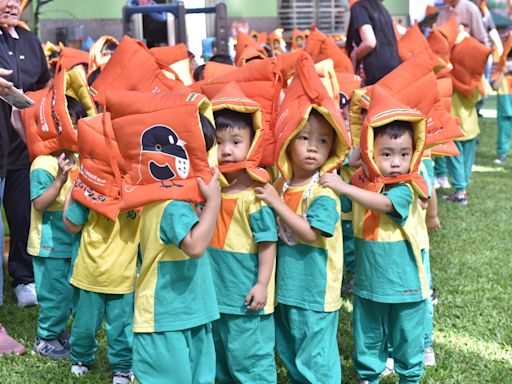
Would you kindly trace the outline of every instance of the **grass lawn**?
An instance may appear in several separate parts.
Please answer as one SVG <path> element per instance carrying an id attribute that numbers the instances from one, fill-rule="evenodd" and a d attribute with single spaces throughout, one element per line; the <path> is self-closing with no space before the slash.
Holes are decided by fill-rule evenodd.
<path id="1" fill-rule="evenodd" d="M 474 383 L 511 383 L 512 371 L 512 283 L 510 262 L 511 248 L 510 221 L 512 217 L 512 159 L 501 168 L 492 164 L 495 154 L 496 120 L 481 120 L 481 132 L 476 163 L 469 192 L 469 205 L 465 207 L 448 204 L 439 199 L 439 212 L 443 228 L 431 236 L 431 260 L 434 284 L 439 298 L 439 304 L 435 308 L 434 338 L 437 366 L 427 370 L 421 383 Z M 69 363 L 52 363 L 30 354 L 20 357 L 0 358 L 0 383 L 13 384 L 42 383 L 106 383 L 111 382 L 106 355 L 105 336 L 101 333 L 97 364 L 87 377 L 77 379 L 69 375 Z M 37 308 L 17 309 L 11 288 L 5 284 L 5 304 L 0 310 L 0 321 L 14 337 L 23 342 L 29 350 L 35 335 Z M 351 338 L 351 297 L 345 297 L 340 316 L 339 340 L 342 357 L 344 383 L 358 383 L 357 379 L 352 369 L 351 356 L 353 345 Z M 388 377 L 381 381 L 386 384 L 398 382 L 397 377 Z M 284 368 L 279 367 L 280 382 L 285 382 Z"/>

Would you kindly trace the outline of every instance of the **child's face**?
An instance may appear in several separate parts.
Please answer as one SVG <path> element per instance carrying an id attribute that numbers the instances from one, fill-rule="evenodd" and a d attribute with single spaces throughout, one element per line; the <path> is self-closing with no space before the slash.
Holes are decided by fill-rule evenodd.
<path id="1" fill-rule="evenodd" d="M 250 130 L 241 128 L 234 127 L 220 130 L 216 132 L 217 150 L 217 158 L 219 165 L 238 162 L 246 160 L 251 144 L 251 139 Z"/>
<path id="2" fill-rule="evenodd" d="M 391 177 L 401 175 L 409 172 L 410 165 L 413 152 L 413 141 L 411 137 L 408 133 L 405 133 L 398 138 L 394 139 L 385 134 L 377 137 L 374 141 L 374 153 L 373 158 L 382 175 L 385 177 Z"/>
<path id="3" fill-rule="evenodd" d="M 330 154 L 334 139 L 334 129 L 328 124 L 326 120 L 313 113 L 304 127 L 292 141 L 289 147 L 289 152 L 291 160 L 294 166 L 304 170 L 313 172 L 319 169 L 326 161 Z"/>

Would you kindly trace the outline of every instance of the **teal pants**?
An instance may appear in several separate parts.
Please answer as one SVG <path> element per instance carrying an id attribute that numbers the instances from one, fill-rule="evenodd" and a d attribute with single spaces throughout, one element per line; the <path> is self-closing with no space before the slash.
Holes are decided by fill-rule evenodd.
<path id="1" fill-rule="evenodd" d="M 355 270 L 355 251 L 354 244 L 353 225 L 351 220 L 342 220 L 343 251 L 344 273 L 349 274 L 354 274 Z"/>
<path id="2" fill-rule="evenodd" d="M 70 258 L 55 258 L 34 256 L 33 259 L 34 278 L 39 306 L 39 311 L 37 333 L 38 337 L 45 340 L 54 340 L 65 330 L 70 313 L 70 305 L 72 288 L 68 281 L 68 276 L 70 268 Z"/>
<path id="3" fill-rule="evenodd" d="M 428 348 L 433 346 L 433 323 L 434 309 L 433 304 L 431 299 L 431 295 L 429 295 L 426 300 L 425 322 L 424 327 L 425 328 L 424 335 L 424 348 Z M 429 289 L 432 289 L 432 279 L 430 263 L 429 250 L 424 248 L 422 251 L 422 259 L 425 270 L 426 278 L 428 283 Z"/>
<path id="4" fill-rule="evenodd" d="M 470 180 L 473 165 L 475 161 L 477 141 L 474 137 L 473 139 L 465 141 L 454 141 L 461 154 L 458 156 L 451 156 L 447 157 L 448 172 L 451 178 L 452 184 L 456 191 L 465 191 L 468 187 Z"/>
<path id="5" fill-rule="evenodd" d="M 512 132 L 512 116 L 498 116 L 497 123 L 498 127 L 498 131 L 496 147 L 497 155 L 505 157 L 508 153 L 510 149 L 510 144 Z"/>
<path id="6" fill-rule="evenodd" d="M 289 383 L 308 383 L 315 384 L 326 383 L 339 384 L 341 380 L 341 363 L 337 340 L 337 332 L 339 316 L 339 312 L 318 312 L 284 304 L 278 304 L 275 314 L 276 332 L 276 345 L 278 354 L 288 370 Z"/>
<path id="7" fill-rule="evenodd" d="M 90 367 L 95 361 L 95 356 L 98 346 L 96 336 L 105 318 L 106 328 L 108 359 L 113 372 L 127 372 L 131 370 L 132 364 L 133 320 L 133 293 L 123 294 L 105 294 L 88 291 L 73 287 L 74 319 L 72 327 L 70 342 L 71 347 L 70 351 L 72 364 L 79 363 Z"/>
<path id="8" fill-rule="evenodd" d="M 439 157 L 435 158 L 434 164 L 435 176 L 439 177 L 443 177 L 447 176 L 448 172 L 447 165 L 446 157 L 442 156 L 444 157 Z"/>
<path id="9" fill-rule="evenodd" d="M 275 327 L 273 315 L 239 315 L 221 314 L 221 318 L 212 323 L 213 336 L 216 355 L 216 382 L 221 383 L 265 383 L 274 384 L 277 380 L 274 350 L 275 342 Z"/>
<path id="10" fill-rule="evenodd" d="M 146 333 L 135 333 L 133 349 L 133 371 L 138 381 L 142 384 L 214 384 L 215 376 L 215 352 L 212 334 L 211 323 L 203 325 L 188 329 L 177 331 Z"/>
<path id="11" fill-rule="evenodd" d="M 368 380 L 371 384 L 379 383 L 379 377 L 385 368 L 389 350 L 388 345 L 393 349 L 394 367 L 400 378 L 400 384 L 419 384 L 423 371 L 424 331 L 426 301 L 393 304 L 376 302 L 353 295 L 353 334 L 355 346 L 354 355 L 354 368 L 362 380 Z"/>

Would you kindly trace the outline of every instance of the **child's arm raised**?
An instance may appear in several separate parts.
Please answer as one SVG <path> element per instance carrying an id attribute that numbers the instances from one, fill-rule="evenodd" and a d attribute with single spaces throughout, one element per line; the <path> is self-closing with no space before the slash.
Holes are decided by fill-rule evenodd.
<path id="1" fill-rule="evenodd" d="M 352 200 L 372 210 L 385 213 L 393 212 L 395 209 L 390 199 L 386 196 L 382 194 L 365 190 L 344 182 L 339 175 L 332 173 L 326 173 L 320 177 L 319 183 L 324 186 L 330 188 L 339 194 L 343 194 Z"/>
<path id="2" fill-rule="evenodd" d="M 70 233 L 77 233 L 81 231 L 83 227 L 83 225 L 78 225 L 74 223 L 69 219 L 67 215 L 68 213 L 68 209 L 71 204 L 73 200 L 72 198 L 72 194 L 73 188 L 70 188 L 67 195 L 64 203 L 63 214 L 63 221 L 66 228 Z"/>
<path id="3" fill-rule="evenodd" d="M 255 311 L 261 310 L 265 305 L 267 301 L 267 291 L 269 282 L 273 271 L 276 254 L 276 242 L 259 242 L 258 261 L 259 261 L 258 272 L 258 279 L 256 284 L 252 287 L 245 300 L 245 304 L 247 305 L 247 309 Z"/>
<path id="4" fill-rule="evenodd" d="M 256 196 L 268 204 L 286 224 L 301 241 L 308 242 L 314 242 L 320 234 L 320 230 L 311 227 L 308 221 L 291 210 L 283 201 L 273 186 L 267 183 L 264 186 L 255 188 Z"/>
<path id="5" fill-rule="evenodd" d="M 211 240 L 215 228 L 221 200 L 221 189 L 218 179 L 220 170 L 216 169 L 215 173 L 207 186 L 202 179 L 198 179 L 198 183 L 200 190 L 206 201 L 205 205 L 202 211 L 199 223 L 195 225 L 180 243 L 180 247 L 190 258 L 199 258 L 204 254 Z"/>
<path id="6" fill-rule="evenodd" d="M 42 212 L 46 210 L 57 198 L 62 188 L 66 182 L 68 178 L 69 171 L 73 168 L 74 162 L 72 158 L 68 158 L 63 152 L 58 159 L 58 165 L 59 167 L 58 172 L 54 180 L 50 186 L 46 190 L 46 191 L 36 198 L 32 200 L 33 206 L 37 211 Z"/>

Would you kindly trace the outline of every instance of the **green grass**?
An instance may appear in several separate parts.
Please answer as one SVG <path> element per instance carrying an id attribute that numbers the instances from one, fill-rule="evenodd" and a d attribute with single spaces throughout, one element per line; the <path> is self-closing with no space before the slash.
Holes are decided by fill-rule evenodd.
<path id="1" fill-rule="evenodd" d="M 476 165 L 469 191 L 469 204 L 466 208 L 439 201 L 439 207 L 442 229 L 431 236 L 431 259 L 434 284 L 439 297 L 440 304 L 436 306 L 434 339 L 437 362 L 437 367 L 427 369 L 422 383 L 438 383 L 449 384 L 462 383 L 481 384 L 507 383 L 512 381 L 512 283 L 510 262 L 511 248 L 510 220 L 512 216 L 512 159 L 503 167 L 494 166 L 492 162 L 495 156 L 496 124 L 494 120 L 482 120 Z M 77 379 L 70 377 L 68 363 L 51 363 L 31 354 L 22 357 L 0 358 L 0 383 L 13 384 L 40 383 L 111 383 L 106 355 L 104 334 L 100 334 L 98 362 L 88 377 Z M 35 335 L 37 308 L 19 310 L 15 305 L 12 290 L 5 285 L 6 304 L 0 309 L 0 323 L 4 324 L 12 335 L 23 342 L 28 350 Z M 353 348 L 351 337 L 351 303 L 349 297 L 345 297 L 340 316 L 339 338 L 343 367 L 343 383 L 358 383 L 352 368 L 351 355 Z M 381 381 L 385 384 L 398 382 L 397 377 L 390 377 Z M 279 366 L 280 382 L 284 382 L 285 369 Z"/>

